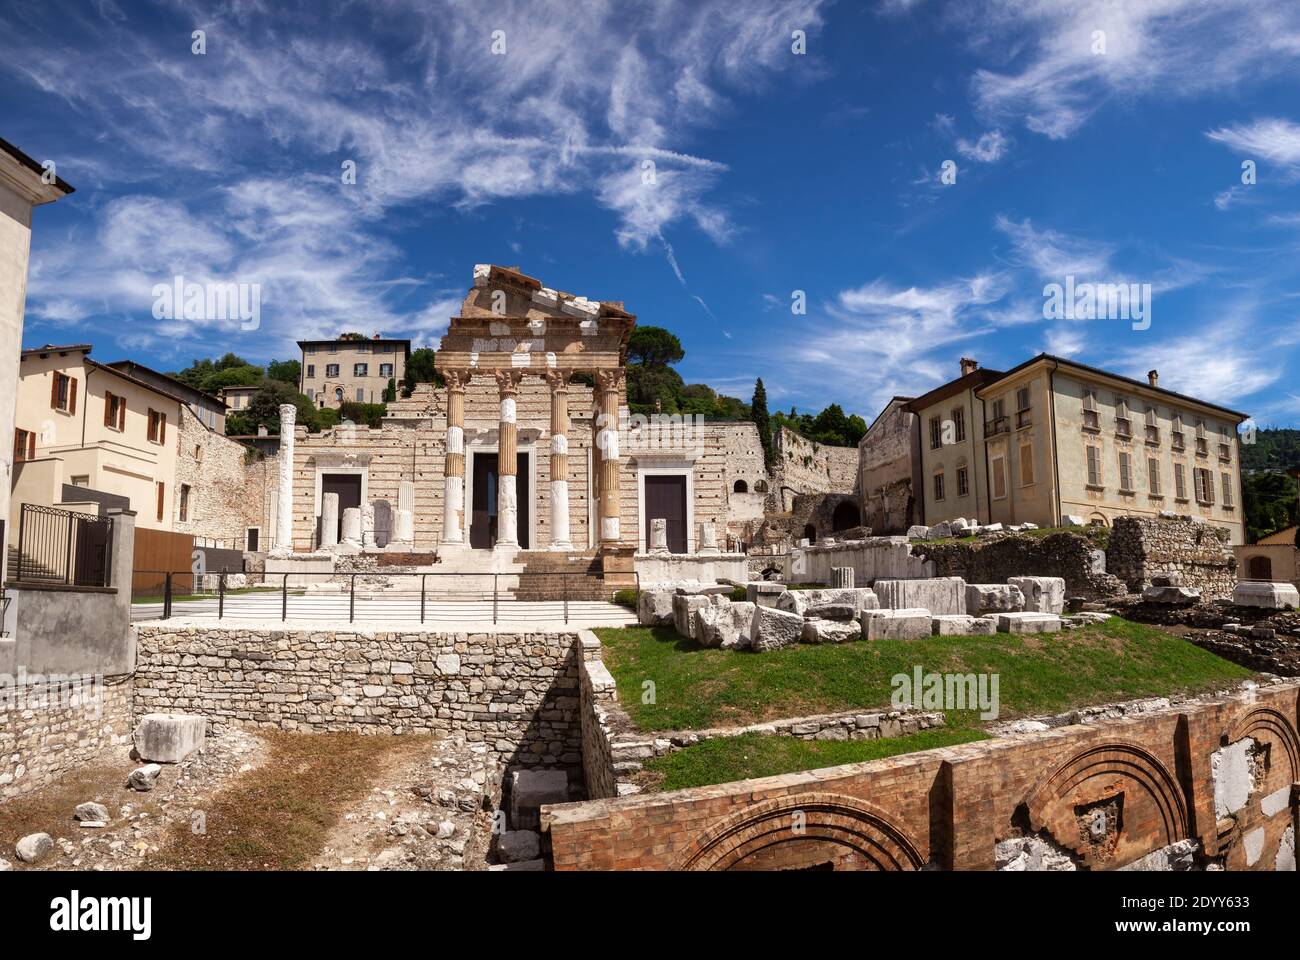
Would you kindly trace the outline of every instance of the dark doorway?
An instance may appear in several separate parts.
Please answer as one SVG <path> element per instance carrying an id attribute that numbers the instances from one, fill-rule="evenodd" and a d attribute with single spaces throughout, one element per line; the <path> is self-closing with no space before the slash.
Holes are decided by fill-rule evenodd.
<path id="1" fill-rule="evenodd" d="M 814 526 L 809 524 L 804 527 L 803 539 L 808 540 L 810 544 L 815 543 L 817 538 L 816 534 L 816 530 Z"/>
<path id="2" fill-rule="evenodd" d="M 686 476 L 646 475 L 645 480 L 645 524 L 646 550 L 650 547 L 652 519 L 667 519 L 667 542 L 669 552 L 683 554 L 688 552 Z"/>
<path id="3" fill-rule="evenodd" d="M 361 476 L 357 474 L 322 474 L 322 500 L 326 493 L 336 493 L 339 499 L 336 535 L 336 542 L 341 541 L 343 512 L 347 509 L 361 507 Z M 320 519 L 318 516 L 316 541 L 318 546 L 321 541 Z"/>
<path id="4" fill-rule="evenodd" d="M 260 530 L 257 528 L 248 528 L 246 536 L 246 550 L 250 552 L 257 552 L 260 545 Z"/>
<path id="5" fill-rule="evenodd" d="M 476 453 L 471 457 L 473 462 L 470 546 L 475 549 L 490 549 L 496 544 L 498 536 L 498 508 L 499 462 L 497 453 Z M 517 455 L 516 484 L 518 510 L 517 535 L 521 549 L 530 549 L 531 497 L 529 483 L 529 453 L 520 451 Z"/>
<path id="6" fill-rule="evenodd" d="M 1271 581 L 1272 577 L 1271 558 L 1264 556 L 1255 556 L 1248 559 L 1247 570 L 1247 578 L 1251 580 L 1256 580 Z"/>
<path id="7" fill-rule="evenodd" d="M 845 500 L 839 503 L 834 510 L 832 518 L 832 532 L 850 529 L 861 525 L 861 516 L 858 508 L 853 502 Z"/>

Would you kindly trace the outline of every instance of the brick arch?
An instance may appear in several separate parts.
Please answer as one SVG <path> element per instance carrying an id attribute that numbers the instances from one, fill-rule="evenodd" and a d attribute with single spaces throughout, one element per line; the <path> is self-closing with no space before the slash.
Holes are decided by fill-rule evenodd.
<path id="1" fill-rule="evenodd" d="M 1190 830 L 1186 796 L 1176 778 L 1158 758 L 1138 744 L 1122 741 L 1102 741 L 1077 752 L 1040 779 L 1025 798 L 1032 830 L 1049 832 L 1058 844 L 1076 853 L 1090 868 L 1120 865 L 1154 850 L 1188 838 Z M 1094 808 L 1106 808 L 1120 818 L 1108 840 L 1093 842 L 1086 838 L 1079 822 L 1080 814 Z"/>
<path id="2" fill-rule="evenodd" d="M 854 797 L 828 793 L 804 793 L 768 799 L 740 809 L 710 829 L 687 849 L 680 861 L 680 869 L 696 871 L 717 871 L 751 867 L 755 862 L 780 862 L 782 845 L 815 844 L 820 851 L 833 851 L 840 856 L 856 854 L 856 868 L 892 871 L 917 870 L 925 863 L 918 849 L 900 826 L 878 809 Z M 796 835 L 793 828 L 796 811 L 804 815 L 804 830 Z"/>
<path id="3" fill-rule="evenodd" d="M 1276 742 L 1285 753 L 1289 766 L 1289 782 L 1294 783 L 1300 781 L 1300 739 L 1294 722 L 1278 710 L 1262 707 L 1255 707 L 1244 712 L 1225 735 L 1222 742 L 1226 745 L 1248 737 Z"/>

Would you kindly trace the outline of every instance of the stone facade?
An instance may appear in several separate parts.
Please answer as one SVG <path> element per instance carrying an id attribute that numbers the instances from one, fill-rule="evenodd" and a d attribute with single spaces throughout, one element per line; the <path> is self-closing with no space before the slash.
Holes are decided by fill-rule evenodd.
<path id="1" fill-rule="evenodd" d="M 807 439 L 782 426 L 773 435 L 775 461 L 773 466 L 768 503 L 768 511 L 776 514 L 793 510 L 795 494 L 826 493 L 856 493 L 858 485 L 859 453 L 856 448 L 830 446 Z"/>
<path id="2" fill-rule="evenodd" d="M 182 406 L 180 416 L 176 475 L 177 493 L 173 505 L 173 531 L 218 541 L 219 546 L 242 548 L 246 529 L 245 523 L 249 497 L 246 486 L 248 449 L 241 444 L 207 428 L 187 406 Z"/>
<path id="3" fill-rule="evenodd" d="M 930 869 L 993 870 L 999 844 L 1028 835 L 1047 839 L 1079 869 L 1118 870 L 1189 839 L 1197 842 L 1197 866 L 1236 870 L 1294 870 L 1294 824 L 1300 800 L 1292 785 L 1300 779 L 1300 736 L 1295 729 L 1300 686 L 1289 682 L 1140 714 L 819 770 L 669 792 L 546 806 L 541 813 L 557 870 L 694 870 L 819 868 L 905 870 Z M 802 813 L 806 831 L 790 831 L 791 817 Z M 1263 754 L 1271 763 L 1249 763 Z"/>
<path id="4" fill-rule="evenodd" d="M 38 686 L 0 689 L 0 800 L 15 797 L 47 785 L 77 767 L 90 761 L 106 747 L 130 741 L 133 691 L 133 683 L 129 678 L 121 681 L 89 683 L 72 693 L 69 687 Z"/>
<path id="5" fill-rule="evenodd" d="M 919 509 L 912 486 L 914 477 L 920 474 L 920 455 L 915 415 L 906 409 L 907 398 L 895 397 L 872 424 L 859 443 L 859 474 L 858 485 L 861 495 L 863 514 L 862 523 L 876 534 L 901 534 L 919 520 Z"/>
<path id="6" fill-rule="evenodd" d="M 972 542 L 919 542 L 912 545 L 912 554 L 932 562 L 937 576 L 959 576 L 969 583 L 984 584 L 1005 583 L 1009 578 L 1027 575 L 1059 577 L 1065 580 L 1067 596 L 1098 600 L 1124 593 L 1124 584 L 1107 575 L 1108 563 L 1097 544 L 1081 535 L 1064 532 L 1043 537 L 1011 535 Z"/>
<path id="7" fill-rule="evenodd" d="M 456 633 L 347 631 L 322 625 L 282 629 L 178 627 L 154 623 L 139 626 L 135 711 L 197 713 L 208 717 L 218 733 L 229 723 L 308 731 L 345 730 L 385 733 L 419 731 L 461 735 L 469 742 L 486 742 L 510 765 L 541 765 L 579 770 L 581 764 L 576 633 Z"/>
<path id="8" fill-rule="evenodd" d="M 1230 597 L 1237 582 L 1237 562 L 1230 544 L 1230 532 L 1226 529 L 1187 516 L 1135 517 L 1115 518 L 1107 551 L 1108 571 L 1126 583 L 1130 591 L 1138 592 L 1151 585 L 1153 576 L 1176 577 L 1180 585 L 1198 590 L 1205 599 Z"/>

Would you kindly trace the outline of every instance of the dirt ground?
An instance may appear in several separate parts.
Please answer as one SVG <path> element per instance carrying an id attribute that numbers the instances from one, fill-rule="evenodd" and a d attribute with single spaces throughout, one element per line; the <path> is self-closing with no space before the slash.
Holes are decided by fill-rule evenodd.
<path id="1" fill-rule="evenodd" d="M 141 764 L 126 746 L 116 747 L 38 791 L 0 804 L 0 870 L 166 870 L 171 869 L 484 870 L 492 818 L 491 808 L 500 796 L 495 759 L 485 745 L 423 736 L 364 736 L 356 734 L 292 734 L 232 729 L 208 737 L 203 748 L 177 765 L 165 764 L 153 790 L 141 793 L 126 787 L 127 775 Z M 24 836 L 42 831 L 53 838 L 55 847 L 35 864 L 17 858 L 14 845 Z M 73 815 L 78 803 L 102 803 L 110 813 L 105 826 L 82 826 Z"/>

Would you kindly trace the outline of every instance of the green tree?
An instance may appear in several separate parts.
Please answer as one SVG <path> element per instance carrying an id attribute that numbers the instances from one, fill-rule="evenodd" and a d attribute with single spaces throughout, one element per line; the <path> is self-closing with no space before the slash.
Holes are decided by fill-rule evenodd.
<path id="1" fill-rule="evenodd" d="M 297 387 L 301 378 L 301 365 L 299 360 L 293 359 L 282 361 L 272 361 L 267 365 L 266 374 L 269 379 L 281 381 Z"/>
<path id="2" fill-rule="evenodd" d="M 309 398 L 297 391 L 293 386 L 278 380 L 266 380 L 250 399 L 247 411 L 240 416 L 245 428 L 237 432 L 255 433 L 257 425 L 265 425 L 271 433 L 278 434 L 280 429 L 279 408 L 281 404 L 293 404 L 297 410 L 297 422 L 306 426 L 309 431 L 317 432 L 320 428 L 321 415 L 325 411 L 317 411 Z M 232 432 L 229 417 L 227 423 L 227 433 Z M 252 429 L 246 429 L 250 423 Z"/>
<path id="3" fill-rule="evenodd" d="M 757 378 L 751 404 L 751 416 L 756 426 L 764 454 L 766 464 L 770 467 L 774 461 L 774 451 L 772 437 L 771 421 L 767 406 L 767 399 L 765 386 L 761 378 Z"/>
<path id="4" fill-rule="evenodd" d="M 638 326 L 633 331 L 629 339 L 628 350 L 628 363 L 652 367 L 664 367 L 684 360 L 685 352 L 678 337 L 666 329 L 655 326 Z"/>
<path id="5" fill-rule="evenodd" d="M 396 379 L 390 378 L 382 396 L 383 402 L 386 404 L 396 400 L 397 389 L 396 386 Z"/>
<path id="6" fill-rule="evenodd" d="M 233 353 L 228 353 L 215 362 L 209 359 L 193 360 L 190 366 L 171 375 L 190 386 L 208 393 L 214 394 L 223 387 L 228 386 L 258 385 L 265 373 L 261 367 L 249 363 Z"/>
<path id="7" fill-rule="evenodd" d="M 405 367 L 403 382 L 404 388 L 408 394 L 413 391 L 417 383 L 433 383 L 438 386 L 444 386 L 443 379 L 434 368 L 435 351 L 427 346 L 412 351 Z"/>

